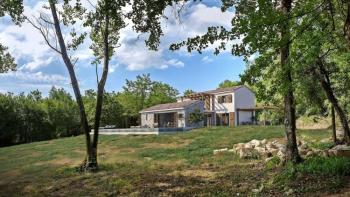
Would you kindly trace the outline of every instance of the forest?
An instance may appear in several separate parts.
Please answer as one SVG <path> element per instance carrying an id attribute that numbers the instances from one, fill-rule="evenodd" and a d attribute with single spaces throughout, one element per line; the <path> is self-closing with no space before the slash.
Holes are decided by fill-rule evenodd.
<path id="1" fill-rule="evenodd" d="M 63 137 L 67 137 L 81 135 L 78 106 L 71 94 L 64 89 L 52 87 L 47 97 L 43 96 L 41 92 L 37 90 L 26 94 L 13 95 L 12 93 L 0 94 L 0 146 L 6 146 L 23 143 L 28 143 L 36 141 L 48 140 Z M 101 119 L 101 126 L 109 125 L 120 128 L 126 128 L 139 125 L 139 111 L 144 108 L 163 103 L 175 102 L 179 93 L 176 89 L 167 84 L 156 81 L 152 81 L 149 74 L 145 74 L 136 77 L 134 81 L 127 79 L 122 92 L 105 92 L 103 109 Z M 86 90 L 83 99 L 90 127 L 93 125 L 96 101 L 96 92 L 93 90 Z"/>

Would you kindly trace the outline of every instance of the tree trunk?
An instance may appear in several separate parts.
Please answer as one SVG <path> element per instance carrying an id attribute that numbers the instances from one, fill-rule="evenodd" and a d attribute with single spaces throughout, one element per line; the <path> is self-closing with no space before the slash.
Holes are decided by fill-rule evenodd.
<path id="1" fill-rule="evenodd" d="M 334 108 L 338 115 L 340 119 L 344 133 L 344 140 L 348 145 L 350 141 L 350 139 L 349 141 L 350 131 L 347 118 L 343 110 L 340 106 L 338 101 L 334 94 L 333 89 L 332 91 L 330 80 L 327 72 L 321 60 L 318 60 L 317 63 L 319 69 L 319 73 L 318 73 L 321 85 L 325 92 L 328 99 Z"/>
<path id="2" fill-rule="evenodd" d="M 58 17 L 57 14 L 55 2 L 54 0 L 49 0 L 51 12 L 53 17 L 54 25 L 55 30 L 60 48 L 62 58 L 68 70 L 75 97 L 79 108 L 79 112 L 81 125 L 81 128 L 85 135 L 87 156 L 82 167 L 85 170 L 92 170 L 97 169 L 96 155 L 92 149 L 91 145 L 90 134 L 90 129 L 88 123 L 84 106 L 78 82 L 75 73 L 74 66 L 71 61 L 68 55 L 65 42 L 63 38 Z"/>
<path id="3" fill-rule="evenodd" d="M 295 102 L 293 93 L 292 80 L 291 68 L 288 62 L 289 54 L 289 49 L 290 45 L 289 41 L 290 33 L 288 21 L 282 25 L 281 32 L 281 40 L 286 43 L 281 47 L 280 52 L 281 64 L 282 68 L 282 72 L 284 72 L 284 87 L 286 88 L 284 91 L 284 103 L 285 107 L 284 111 L 285 119 L 284 123 L 287 143 L 286 148 L 286 161 L 290 161 L 293 163 L 298 163 L 302 160 L 299 155 L 298 150 L 296 138 L 296 125 L 295 106 Z M 292 4 L 292 0 L 282 0 L 281 6 L 282 12 L 287 16 L 290 12 Z"/>
<path id="4" fill-rule="evenodd" d="M 344 33 L 348 41 L 349 47 L 350 45 L 350 0 L 347 0 L 347 15 L 346 20 L 344 26 Z"/>
<path id="5" fill-rule="evenodd" d="M 335 112 L 333 104 L 331 108 L 332 124 L 332 138 L 335 145 L 338 143 L 337 140 L 336 131 L 336 127 Z"/>
<path id="6" fill-rule="evenodd" d="M 107 79 L 109 66 L 109 31 L 109 18 L 108 13 L 107 11 L 105 18 L 105 26 L 103 34 L 104 40 L 104 64 L 101 79 L 98 83 L 97 98 L 96 108 L 95 112 L 94 133 L 93 143 L 92 144 L 92 148 L 96 157 L 97 153 L 98 139 L 100 122 L 101 118 L 103 101 L 104 91 L 105 84 Z M 96 162 L 97 164 L 97 159 Z"/>

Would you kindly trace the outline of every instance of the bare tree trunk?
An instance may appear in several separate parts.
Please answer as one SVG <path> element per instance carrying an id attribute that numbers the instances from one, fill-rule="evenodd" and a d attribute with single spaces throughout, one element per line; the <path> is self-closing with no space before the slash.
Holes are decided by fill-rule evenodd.
<path id="1" fill-rule="evenodd" d="M 336 127 L 335 112 L 333 104 L 331 108 L 332 124 L 332 137 L 334 144 L 335 144 L 339 143 L 337 141 L 336 131 Z"/>
<path id="2" fill-rule="evenodd" d="M 84 106 L 78 82 L 76 76 L 74 68 L 74 66 L 71 61 L 68 55 L 64 39 L 63 38 L 58 17 L 57 14 L 55 2 L 54 0 L 49 0 L 51 10 L 54 22 L 55 31 L 57 36 L 58 42 L 60 47 L 61 53 L 62 58 L 68 70 L 76 100 L 77 103 L 79 108 L 80 116 L 81 128 L 83 131 L 85 135 L 86 145 L 86 153 L 87 155 L 85 160 L 83 166 L 86 169 L 92 169 L 92 170 L 96 169 L 97 165 L 96 161 L 95 163 L 96 158 L 92 150 L 90 136 L 90 129 L 88 123 Z"/>
<path id="3" fill-rule="evenodd" d="M 325 92 L 328 99 L 331 103 L 338 115 L 340 119 L 344 132 L 344 140 L 348 145 L 350 142 L 349 138 L 350 134 L 350 131 L 347 118 L 346 115 L 343 110 L 340 106 L 338 101 L 334 94 L 333 89 L 332 91 L 330 80 L 327 72 L 321 60 L 319 60 L 318 59 L 317 64 L 319 68 L 319 73 L 318 73 L 320 81 L 322 87 Z"/>
<path id="4" fill-rule="evenodd" d="M 109 64 L 109 31 L 109 18 L 108 13 L 106 13 L 105 20 L 105 27 L 103 35 L 104 37 L 104 64 L 101 79 L 98 83 L 97 98 L 96 108 L 95 113 L 94 132 L 94 136 L 92 146 L 92 150 L 94 153 L 96 157 L 96 165 L 97 163 L 97 151 L 98 141 L 99 129 L 102 111 L 103 99 L 104 93 L 104 89 L 108 74 Z"/>
<path id="5" fill-rule="evenodd" d="M 284 93 L 284 103 L 285 107 L 284 111 L 285 119 L 284 123 L 287 143 L 286 148 L 286 161 L 290 161 L 293 163 L 298 163 L 302 160 L 299 155 L 298 150 L 296 138 L 296 126 L 295 105 L 295 101 L 293 93 L 292 80 L 291 68 L 288 62 L 290 45 L 289 40 L 280 50 L 280 56 L 281 60 L 282 70 L 284 74 L 285 87 L 287 88 Z M 282 25 L 281 31 L 281 40 L 284 41 L 288 40 L 290 36 L 289 24 L 287 22 Z M 281 7 L 282 11 L 286 16 L 290 13 L 292 5 L 292 0 L 282 0 Z"/>

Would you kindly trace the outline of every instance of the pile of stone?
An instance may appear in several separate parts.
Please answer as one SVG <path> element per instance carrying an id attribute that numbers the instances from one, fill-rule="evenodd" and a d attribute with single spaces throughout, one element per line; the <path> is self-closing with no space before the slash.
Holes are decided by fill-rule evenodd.
<path id="1" fill-rule="evenodd" d="M 239 143 L 234 145 L 232 150 L 227 148 L 223 149 L 214 150 L 214 155 L 226 152 L 232 152 L 240 156 L 240 158 L 249 159 L 256 158 L 254 159 L 265 158 L 268 160 L 275 156 L 279 157 L 281 160 L 285 160 L 286 149 L 285 145 L 275 140 L 273 141 L 267 141 L 266 139 L 262 140 L 258 140 L 254 139 L 249 142 L 245 143 Z M 299 154 L 305 158 L 315 156 L 321 156 L 325 157 L 336 156 L 343 156 L 350 157 L 350 146 L 340 145 L 336 146 L 329 150 L 322 150 L 310 147 L 308 143 L 302 140 L 301 139 L 298 143 Z"/>

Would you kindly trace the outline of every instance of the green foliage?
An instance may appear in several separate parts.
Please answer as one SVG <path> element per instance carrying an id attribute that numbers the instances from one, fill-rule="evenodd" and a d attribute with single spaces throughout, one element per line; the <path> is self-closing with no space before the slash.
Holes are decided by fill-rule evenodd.
<path id="1" fill-rule="evenodd" d="M 277 166 L 280 165 L 281 160 L 280 159 L 279 157 L 275 156 L 273 158 L 269 160 L 266 164 L 266 168 L 269 170 L 273 169 Z"/>
<path id="2" fill-rule="evenodd" d="M 9 15 L 13 21 L 14 22 L 17 24 L 18 24 L 24 21 L 24 16 L 22 15 L 23 11 L 23 0 L 3 0 L 1 1 L 0 2 L 0 17 L 2 17 L 6 15 Z"/>
<path id="3" fill-rule="evenodd" d="M 236 86 L 243 85 L 243 83 L 239 81 L 224 80 L 224 81 L 219 84 L 219 88 L 223 88 L 232 87 Z"/>
<path id="4" fill-rule="evenodd" d="M 6 15 L 8 15 L 11 17 L 12 21 L 16 23 L 17 25 L 24 21 L 24 16 L 22 15 L 23 11 L 23 0 L 4 0 L 0 1 L 0 18 Z M 3 46 L 0 42 L 0 73 L 2 73 L 6 72 L 10 70 L 15 70 L 16 64 L 14 58 L 7 51 L 7 47 Z"/>
<path id="5" fill-rule="evenodd" d="M 4 73 L 11 70 L 14 71 L 16 67 L 16 64 L 14 58 L 7 52 L 7 48 L 0 44 L 0 73 Z"/>
<path id="6" fill-rule="evenodd" d="M 307 160 L 303 163 L 297 166 L 297 171 L 301 173 L 305 173 L 324 176 L 341 176 L 350 175 L 350 159 L 345 157 L 332 157 L 328 158 L 320 157 L 315 157 Z"/>
<path id="7" fill-rule="evenodd" d="M 275 181 L 282 183 L 287 182 L 298 177 L 310 175 L 326 177 L 345 176 L 350 175 L 350 159 L 345 157 L 332 157 L 328 158 L 320 157 L 313 157 L 308 159 L 302 163 L 297 165 L 289 164 L 284 167 L 283 173 L 276 177 Z"/>
<path id="8" fill-rule="evenodd" d="M 190 123 L 198 123 L 204 120 L 204 116 L 199 109 L 195 109 L 194 111 L 189 114 L 189 119 Z"/>
<path id="9" fill-rule="evenodd" d="M 139 111 L 145 108 L 158 104 L 168 103 L 175 102 L 176 98 L 179 93 L 176 89 L 167 84 L 160 82 L 156 81 L 152 81 L 149 74 L 144 74 L 142 75 L 138 75 L 135 80 L 126 80 L 126 84 L 123 87 L 124 91 L 119 95 L 119 102 L 124 106 L 125 114 L 132 117 L 134 120 L 139 118 Z"/>
<path id="10" fill-rule="evenodd" d="M 183 94 L 183 96 L 188 96 L 195 93 L 196 92 L 190 89 L 186 89 Z"/>

